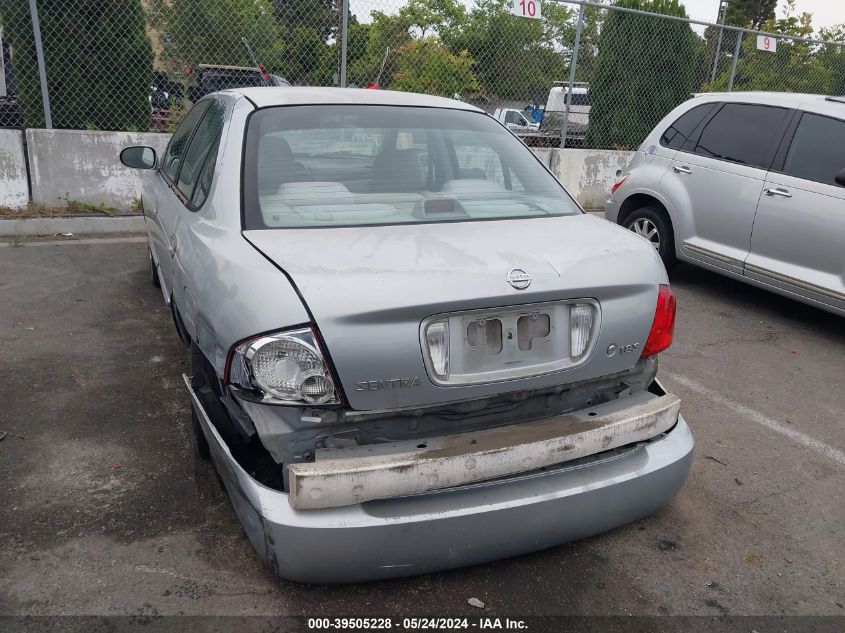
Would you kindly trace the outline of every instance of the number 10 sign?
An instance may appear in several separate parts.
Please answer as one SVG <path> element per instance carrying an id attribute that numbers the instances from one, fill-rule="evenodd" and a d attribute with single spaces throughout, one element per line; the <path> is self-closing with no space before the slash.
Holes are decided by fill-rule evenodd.
<path id="1" fill-rule="evenodd" d="M 541 12 L 541 4 L 540 0 L 513 0 L 513 7 L 511 12 L 516 16 L 539 19 L 542 17 Z"/>

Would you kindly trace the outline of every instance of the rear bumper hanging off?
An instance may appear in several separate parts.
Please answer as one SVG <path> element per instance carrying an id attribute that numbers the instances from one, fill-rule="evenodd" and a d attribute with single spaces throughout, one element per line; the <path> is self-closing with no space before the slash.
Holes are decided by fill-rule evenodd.
<path id="1" fill-rule="evenodd" d="M 383 499 L 478 482 L 550 466 L 652 438 L 666 431 L 676 423 L 680 407 L 680 399 L 669 394 L 658 397 L 645 393 L 625 399 L 625 408 L 619 412 L 619 401 L 556 417 L 491 429 L 393 445 L 390 454 L 367 455 L 368 450 L 384 451 L 383 445 L 329 451 L 332 457 L 326 460 L 318 449 L 315 462 L 290 464 L 290 504 L 294 509 L 311 509 L 344 506 L 375 499 Z"/>
<path id="2" fill-rule="evenodd" d="M 681 415 L 661 414 L 655 425 L 670 421 L 670 428 L 661 435 L 656 425 L 645 434 L 654 439 L 614 451 L 609 449 L 614 440 L 598 455 L 493 480 L 345 506 L 299 510 L 291 506 L 288 494 L 263 486 L 242 469 L 210 420 L 186 376 L 186 383 L 216 468 L 247 535 L 255 549 L 276 574 L 290 580 L 313 583 L 353 582 L 417 574 L 474 564 L 547 548 L 602 532 L 649 515 L 670 501 L 685 481 L 691 463 L 694 441 Z M 652 398 L 652 411 L 677 411 L 677 399 Z M 521 445 L 556 441 L 549 437 L 526 439 Z M 639 423 L 650 424 L 651 416 L 644 411 Z M 635 422 L 628 432 L 642 433 Z M 586 416 L 594 425 L 598 416 Z M 587 411 L 601 412 L 600 406 Z"/>

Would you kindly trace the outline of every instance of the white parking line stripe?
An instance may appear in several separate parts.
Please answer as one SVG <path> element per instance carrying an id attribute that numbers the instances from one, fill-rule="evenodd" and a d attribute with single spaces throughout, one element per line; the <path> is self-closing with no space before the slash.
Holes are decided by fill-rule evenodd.
<path id="1" fill-rule="evenodd" d="M 143 236 L 135 237 L 105 238 L 73 239 L 49 241 L 27 241 L 23 237 L 20 247 L 43 246 L 93 244 L 139 243 L 143 243 L 147 241 L 147 237 Z M 5 242 L 0 242 L 0 247 L 13 247 L 17 245 Z"/>
<path id="2" fill-rule="evenodd" d="M 666 371 L 661 371 L 661 376 L 667 377 L 672 380 L 745 417 L 810 449 L 833 460 L 841 465 L 845 465 L 845 453 L 801 432 L 788 427 L 782 423 L 763 414 L 722 396 L 711 389 L 683 375 Z"/>

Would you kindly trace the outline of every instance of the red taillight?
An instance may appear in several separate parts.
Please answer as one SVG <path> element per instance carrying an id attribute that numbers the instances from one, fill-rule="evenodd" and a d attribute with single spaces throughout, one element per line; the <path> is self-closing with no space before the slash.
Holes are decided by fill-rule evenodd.
<path id="1" fill-rule="evenodd" d="M 618 181 L 613 185 L 611 191 L 611 195 L 613 195 L 622 185 L 627 179 L 630 176 L 626 175 Z"/>
<path id="2" fill-rule="evenodd" d="M 650 332 L 642 352 L 641 358 L 649 357 L 666 349 L 672 344 L 676 310 L 676 301 L 669 285 L 660 285 L 658 294 L 656 310 Z"/>

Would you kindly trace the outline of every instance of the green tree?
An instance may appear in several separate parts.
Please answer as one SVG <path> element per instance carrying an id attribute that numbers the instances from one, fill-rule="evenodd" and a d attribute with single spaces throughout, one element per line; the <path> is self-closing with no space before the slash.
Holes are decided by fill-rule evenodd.
<path id="1" fill-rule="evenodd" d="M 547 94 L 554 81 L 566 80 L 568 74 L 571 46 L 574 41 L 573 11 L 561 4 L 547 2 L 543 6 L 543 20 L 535 20 L 511 15 L 508 0 L 478 0 L 475 7 L 467 16 L 466 25 L 444 37 L 444 43 L 454 52 L 466 49 L 476 63 L 475 70 L 483 90 L 488 97 L 509 99 L 530 100 L 541 94 Z"/>
<path id="2" fill-rule="evenodd" d="M 39 4 L 39 15 L 53 126 L 57 128 L 79 129 L 146 130 L 150 122 L 149 96 L 153 72 L 153 56 L 151 44 L 145 33 L 146 19 L 140 0 L 80 0 L 69 2 L 42 0 Z M 25 127 L 43 127 L 45 123 L 42 105 L 36 54 L 29 11 L 20 0 L 0 0 L 0 20 L 13 50 L 13 68 L 17 83 L 17 101 L 22 110 Z"/>
<path id="3" fill-rule="evenodd" d="M 834 95 L 845 95 L 845 23 L 828 28 L 820 30 L 820 39 L 837 42 L 843 42 L 843 45 L 823 45 L 817 53 L 818 62 L 830 71 L 830 84 L 827 93 Z"/>
<path id="4" fill-rule="evenodd" d="M 732 0 L 725 8 L 724 23 L 727 25 L 743 27 L 758 30 L 766 23 L 775 19 L 775 12 L 777 5 L 777 0 Z M 730 65 L 730 58 L 735 48 L 737 35 L 737 31 L 719 29 L 712 27 L 706 27 L 705 34 L 706 47 L 709 52 L 709 59 L 708 72 L 712 71 L 713 64 L 717 64 L 719 72 Z M 721 43 L 719 39 L 719 31 L 722 31 Z"/>
<path id="5" fill-rule="evenodd" d="M 835 86 L 835 74 L 842 86 L 842 56 L 833 51 L 821 49 L 814 44 L 784 39 L 777 42 L 776 52 L 761 51 L 756 48 L 756 36 L 748 35 L 743 39 L 733 84 L 733 90 L 740 91 L 762 90 L 769 91 L 820 93 L 831 93 Z M 790 0 L 787 4 L 787 15 L 784 19 L 770 20 L 762 25 L 763 30 L 777 34 L 806 38 L 813 34 L 812 15 L 808 13 L 794 14 L 794 2 Z M 730 68 L 726 68 L 706 89 L 719 91 L 727 89 L 730 79 Z"/>
<path id="6" fill-rule="evenodd" d="M 297 29 L 309 29 L 315 31 L 323 44 L 336 35 L 339 29 L 339 13 L 337 0 L 270 0 L 275 17 L 284 32 L 285 42 L 289 41 L 288 37 Z"/>
<path id="7" fill-rule="evenodd" d="M 380 85 L 392 88 L 391 79 L 400 71 L 407 72 L 411 58 L 422 63 L 422 55 L 431 54 L 439 56 L 443 51 L 429 43 L 423 46 L 408 47 L 414 42 L 434 37 L 443 44 L 454 39 L 454 34 L 463 28 L 466 14 L 464 6 L 456 0 L 410 0 L 396 15 L 389 15 L 374 10 L 371 15 L 372 22 L 367 25 L 354 25 L 350 27 L 348 51 L 349 80 L 363 86 L 377 79 L 381 70 Z M 462 49 L 447 46 L 447 51 L 458 57 L 462 57 Z M 405 54 L 404 67 L 400 69 L 400 57 Z"/>
<path id="8" fill-rule="evenodd" d="M 689 97 L 695 85 L 697 70 L 700 64 L 698 38 L 688 24 L 634 14 L 610 11 L 602 26 L 593 76 L 590 85 L 591 109 L 585 143 L 593 147 L 606 148 L 622 147 L 636 148 L 664 115 Z M 617 6 L 687 18 L 685 9 L 675 0 L 618 0 Z"/>
<path id="9" fill-rule="evenodd" d="M 472 72 L 472 61 L 466 51 L 456 55 L 452 54 L 435 36 L 415 40 L 401 47 L 397 52 L 397 70 L 391 83 L 391 89 L 451 97 L 455 95 L 463 95 L 477 91 L 478 83 Z"/>
<path id="10" fill-rule="evenodd" d="M 765 23 L 775 18 L 775 11 L 779 0 L 732 0 L 727 6 L 725 13 L 725 24 L 758 29 Z"/>
<path id="11" fill-rule="evenodd" d="M 161 59 L 167 69 L 177 70 L 187 66 L 193 67 L 203 64 L 254 66 L 256 61 L 265 65 L 270 72 L 284 74 L 283 46 L 279 29 L 269 0 L 151 0 L 151 24 L 160 34 L 162 45 Z M 255 61 L 250 54 L 249 48 L 254 53 Z"/>

